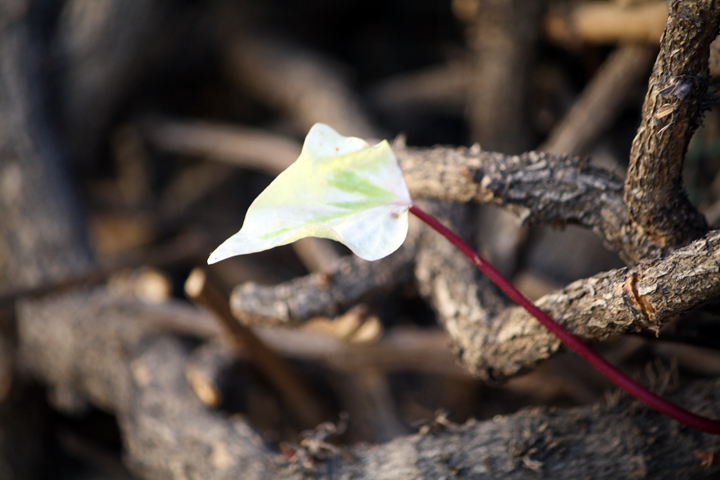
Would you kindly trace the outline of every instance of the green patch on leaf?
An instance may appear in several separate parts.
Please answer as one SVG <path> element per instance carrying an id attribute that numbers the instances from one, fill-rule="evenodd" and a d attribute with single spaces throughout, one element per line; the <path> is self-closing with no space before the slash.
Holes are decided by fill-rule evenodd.
<path id="1" fill-rule="evenodd" d="M 408 226 L 407 212 L 412 203 L 408 190 L 392 150 L 386 140 L 372 147 L 359 138 L 342 136 L 326 125 L 316 124 L 309 132 L 298 160 L 282 173 L 257 197 L 248 210 L 243 227 L 214 251 L 207 262 L 213 263 L 235 255 L 257 252 L 289 243 L 304 237 L 311 236 L 334 239 L 343 243 L 359 256 L 368 260 L 379 259 L 395 251 L 406 238 Z"/>

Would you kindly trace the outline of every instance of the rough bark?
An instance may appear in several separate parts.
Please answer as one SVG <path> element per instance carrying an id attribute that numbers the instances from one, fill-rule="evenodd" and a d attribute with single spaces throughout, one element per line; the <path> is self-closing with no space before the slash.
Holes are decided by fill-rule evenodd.
<path id="1" fill-rule="evenodd" d="M 716 299 L 720 293 L 719 256 L 720 234 L 713 232 L 704 238 L 663 258 L 628 268 L 614 270 L 572 283 L 559 291 L 541 298 L 536 304 L 579 336 L 589 341 L 600 341 L 614 334 L 645 329 L 656 331 L 669 322 Z M 504 379 L 532 368 L 555 353 L 562 344 L 524 310 L 518 307 L 503 309 L 487 309 L 481 301 L 473 301 L 473 287 L 469 286 L 465 295 L 457 286 L 463 284 L 461 280 L 453 281 L 453 272 L 457 276 L 460 269 L 456 268 L 435 269 L 435 275 L 427 274 L 432 299 L 456 345 L 463 365 L 480 378 L 491 380 Z M 683 285 L 683 289 L 678 291 L 677 285 Z"/>
<path id="2" fill-rule="evenodd" d="M 429 426 L 424 433 L 399 438 L 386 444 L 337 450 L 301 450 L 297 463 L 288 462 L 267 450 L 256 435 L 238 418 L 229 421 L 204 409 L 192 395 L 184 381 L 183 367 L 187 354 L 178 342 L 165 338 L 147 344 L 139 352 L 133 364 L 136 389 L 133 417 L 125 417 L 123 424 L 129 436 L 136 470 L 148 478 L 177 478 L 181 471 L 185 478 L 333 478 L 414 479 L 418 478 L 533 479 L 540 475 L 560 479 L 592 478 L 597 479 L 665 478 L 676 479 L 680 471 L 687 478 L 712 478 L 718 467 L 704 467 L 693 453 L 698 450 L 711 451 L 715 444 L 713 437 L 685 429 L 651 412 L 629 416 L 627 408 L 636 409 L 637 405 L 624 402 L 618 407 L 589 407 L 560 412 L 537 409 L 485 422 L 469 422 L 462 426 L 437 424 Z M 688 388 L 678 400 L 702 409 L 706 414 L 718 414 L 717 382 Z M 176 438 L 161 434 L 168 428 L 181 433 Z"/>
<path id="3" fill-rule="evenodd" d="M 717 35 L 720 24 L 720 2 L 709 0 L 693 2 L 676 1 L 671 4 L 668 22 L 661 40 L 661 49 L 656 61 L 643 108 L 643 120 L 633 143 L 625 189 L 625 199 L 633 227 L 651 240 L 651 249 L 643 253 L 645 258 L 665 254 L 672 249 L 702 236 L 708 229 L 706 221 L 689 201 L 682 185 L 682 166 L 690 139 L 701 123 L 703 113 L 712 103 L 708 91 L 709 74 L 708 69 L 709 47 Z"/>
<path id="4" fill-rule="evenodd" d="M 235 289 L 231 298 L 231 304 L 235 316 L 245 323 L 278 324 L 290 324 L 305 320 L 314 316 L 332 316 L 368 295 L 383 290 L 390 290 L 412 281 L 412 261 L 415 251 L 412 240 L 408 242 L 384 262 L 369 262 L 356 257 L 345 257 L 339 261 L 336 273 L 329 275 L 321 273 L 315 273 L 278 286 L 264 286 L 253 283 L 244 284 Z"/>
<path id="5" fill-rule="evenodd" d="M 26 332 L 21 350 L 31 372 L 50 385 L 74 385 L 118 415 L 133 470 L 145 479 L 214 478 L 439 478 L 443 477 L 532 479 L 542 475 L 560 479 L 591 478 L 595 479 L 652 478 L 676 478 L 680 471 L 689 478 L 712 478 L 718 467 L 704 467 L 693 453 L 698 450 L 712 452 L 716 445 L 714 437 L 688 429 L 627 399 L 613 406 L 586 407 L 562 411 L 535 409 L 483 422 L 471 421 L 461 427 L 441 422 L 428 424 L 419 434 L 402 437 L 382 445 L 343 448 L 337 451 L 319 444 L 298 449 L 293 461 L 274 452 L 240 416 L 228 417 L 205 406 L 194 394 L 186 378 L 193 343 L 167 336 L 152 334 L 170 322 L 159 320 L 168 310 L 116 298 L 101 291 L 47 299 L 41 303 L 25 303 L 20 310 L 21 329 Z M 675 400 L 710 417 L 720 415 L 719 383 L 710 381 L 684 388 Z M 68 339 L 74 347 L 51 351 Z M 87 349 L 87 354 L 77 355 L 78 348 Z"/>
<path id="6" fill-rule="evenodd" d="M 610 249 L 618 251 L 624 259 L 629 260 L 638 256 L 632 248 L 643 243 L 642 237 L 630 242 L 628 236 L 636 234 L 627 228 L 627 214 L 622 198 L 622 180 L 613 173 L 591 165 L 586 159 L 531 151 L 518 156 L 509 156 L 477 149 L 435 147 L 430 149 L 410 148 L 395 144 L 394 148 L 412 195 L 416 198 L 431 198 L 454 202 L 471 202 L 494 203 L 510 210 L 520 217 L 522 223 L 530 226 L 542 224 L 561 226 L 567 224 L 578 224 L 592 229 L 600 235 Z"/>

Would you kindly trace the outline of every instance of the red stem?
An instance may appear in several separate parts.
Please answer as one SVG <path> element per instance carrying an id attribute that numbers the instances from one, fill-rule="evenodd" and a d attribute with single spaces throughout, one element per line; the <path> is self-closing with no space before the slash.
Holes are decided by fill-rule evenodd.
<path id="1" fill-rule="evenodd" d="M 474 263 L 481 271 L 513 300 L 524 308 L 562 341 L 567 346 L 578 354 L 618 386 L 639 400 L 662 413 L 686 425 L 701 431 L 714 434 L 720 434 L 720 421 L 700 416 L 686 410 L 653 393 L 633 380 L 616 367 L 608 362 L 577 337 L 536 306 L 520 292 L 499 272 L 456 234 L 446 227 L 435 218 L 413 204 L 409 211 L 415 215 L 446 238 Z"/>

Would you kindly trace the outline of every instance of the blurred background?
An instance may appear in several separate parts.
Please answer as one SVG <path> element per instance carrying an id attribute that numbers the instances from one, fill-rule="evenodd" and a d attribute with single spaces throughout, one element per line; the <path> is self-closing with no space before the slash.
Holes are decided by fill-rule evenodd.
<path id="1" fill-rule="evenodd" d="M 241 226 L 246 208 L 273 177 L 296 158 L 304 135 L 315 122 L 326 122 L 343 134 L 372 139 L 403 137 L 410 146 L 472 146 L 513 155 L 533 149 L 580 156 L 623 176 L 667 10 L 666 1 L 618 0 L 584 2 L 573 0 L 4 0 L 0 15 L 4 39 L 23 38 L 27 49 L 14 51 L 31 66 L 28 76 L 15 78 L 7 64 L 1 71 L 7 94 L 0 106 L 10 113 L 26 108 L 54 149 L 59 174 L 70 188 L 49 201 L 67 204 L 94 258 L 102 273 L 94 280 L 152 303 L 187 302 L 182 285 L 193 267 L 204 264 L 209 252 Z M 496 388 L 478 383 L 456 365 L 432 309 L 409 287 L 387 295 L 379 304 L 348 311 L 336 319 L 316 319 L 304 330 L 333 338 L 317 346 L 331 362 L 277 347 L 325 402 L 324 419 L 336 421 L 346 411 L 349 424 L 337 443 L 380 442 L 417 430 L 437 418 L 454 422 L 489 418 L 533 405 L 572 406 L 604 400 L 609 384 L 572 356 L 560 355 L 533 372 Z M 517 218 L 494 207 L 477 207 L 478 243 L 484 252 L 533 299 L 575 280 L 624 265 L 593 233 L 579 228 L 521 227 Z M 122 442 L 112 414 L 97 408 L 72 410 L 37 385 L 37 397 L 44 406 L 49 479 L 133 479 L 122 465 Z M 643 378 L 667 380 L 680 372 L 690 377 L 720 374 L 719 342 L 695 347 L 632 336 L 613 339 L 599 347 L 608 359 Z M 221 400 L 204 398 L 209 407 L 245 416 L 273 446 L 297 440 L 302 427 L 286 414 L 272 387 L 241 354 L 228 377 L 217 387 Z M 210 270 L 225 293 L 247 280 L 271 286 L 318 270 L 346 251 L 335 245 L 318 254 L 288 246 L 219 263 Z M 720 118 L 710 110 L 688 153 L 685 179 L 691 197 L 714 225 L 720 216 Z M 4 294 L 40 287 L 52 290 L 74 282 L 77 272 L 62 270 L 30 278 L 5 274 Z M 713 320 L 699 315 L 684 323 L 685 335 L 714 338 Z M 340 369 L 335 348 L 352 348 L 356 359 L 375 357 Z M 13 95 L 25 95 L 25 107 L 12 106 Z M 21 38 L 14 33 L 18 24 L 28 25 Z M 4 53 L 9 59 L 13 46 L 6 42 Z M 6 258 L 23 255 L 9 248 Z"/>

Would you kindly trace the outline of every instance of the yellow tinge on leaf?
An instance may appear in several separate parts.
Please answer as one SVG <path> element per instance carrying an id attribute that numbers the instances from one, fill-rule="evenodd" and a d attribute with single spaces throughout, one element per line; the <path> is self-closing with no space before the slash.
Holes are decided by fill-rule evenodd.
<path id="1" fill-rule="evenodd" d="M 255 200 L 249 208 L 242 229 L 223 243 L 211 255 L 207 263 L 212 264 L 232 256 L 256 252 L 291 243 L 301 238 L 310 236 L 333 239 L 344 244 L 360 257 L 369 260 L 378 260 L 397 250 L 406 238 L 408 229 L 408 210 L 413 204 L 396 158 L 387 140 L 372 146 L 360 138 L 342 136 L 325 124 L 315 124 L 308 133 L 299 158 L 276 178 Z"/>

